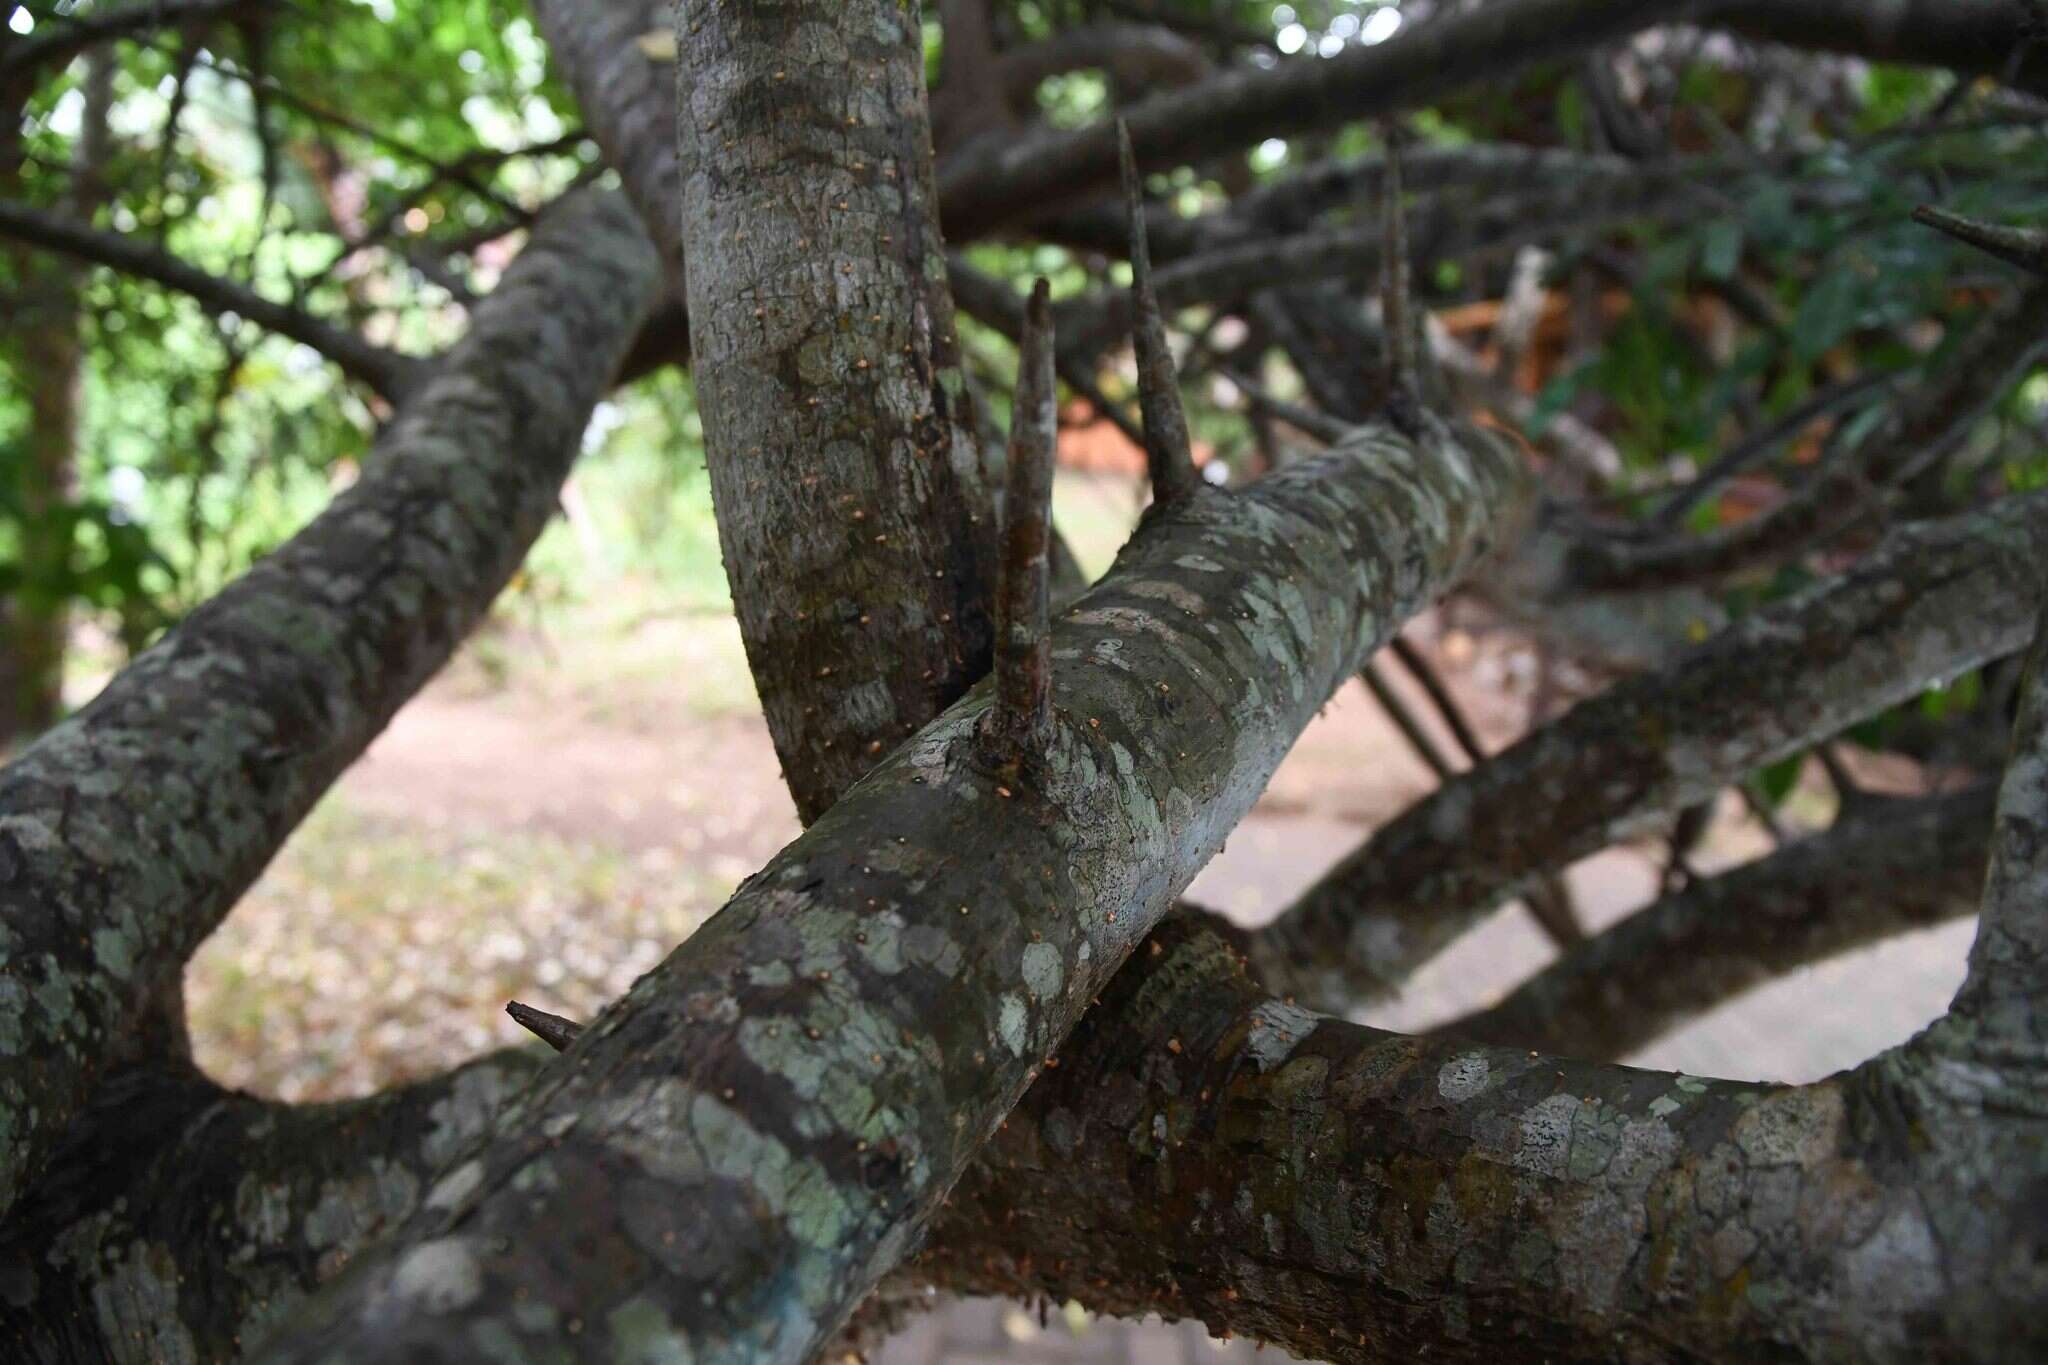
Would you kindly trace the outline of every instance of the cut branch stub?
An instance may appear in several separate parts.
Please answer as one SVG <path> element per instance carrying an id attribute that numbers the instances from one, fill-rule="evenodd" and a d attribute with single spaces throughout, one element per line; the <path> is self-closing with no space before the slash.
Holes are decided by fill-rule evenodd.
<path id="1" fill-rule="evenodd" d="M 581 1033 L 586 1025 L 576 1021 L 540 1010 L 516 1001 L 507 1003 L 506 1012 L 511 1018 L 532 1033 L 556 1052 L 564 1051 Z"/>
<path id="2" fill-rule="evenodd" d="M 1133 339 L 1149 476 L 1155 501 L 1163 506 L 1183 501 L 1200 486 L 1200 477 L 1193 465 L 1191 439 L 1178 388 L 1178 379 L 1158 300 L 1152 287 L 1141 183 L 1126 124 L 1117 122 L 1124 198 L 1130 227 L 1130 260 L 1133 273 Z"/>
<path id="3" fill-rule="evenodd" d="M 2048 276 L 2048 231 L 1980 222 L 1932 205 L 1922 205 L 1915 209 L 1913 217 L 1918 222 L 2038 275 Z"/>
<path id="4" fill-rule="evenodd" d="M 1031 293 L 1019 344 L 1019 365 L 1009 442 L 1003 551 L 998 566 L 994 699 L 981 728 L 988 756 L 1004 769 L 1018 768 L 1047 752 L 1052 736 L 1049 573 L 1050 505 L 1057 430 L 1053 332 L 1047 280 L 1040 278 Z"/>

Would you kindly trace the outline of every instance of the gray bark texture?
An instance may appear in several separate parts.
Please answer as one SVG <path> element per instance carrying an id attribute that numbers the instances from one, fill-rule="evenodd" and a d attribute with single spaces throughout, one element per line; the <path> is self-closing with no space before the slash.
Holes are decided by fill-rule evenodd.
<path id="1" fill-rule="evenodd" d="M 313 523 L 131 664 L 90 703 L 0 770 L 0 1082 L 0 1210 L 13 1204 L 141 1017 L 175 982 L 187 958 L 266 864 L 287 833 L 479 619 L 549 517 L 589 414 L 646 305 L 657 264 L 636 221 L 617 198 L 594 194 L 564 205 L 543 225 L 501 286 L 477 312 L 472 332 L 438 363 L 379 441 L 362 478 Z"/>
<path id="2" fill-rule="evenodd" d="M 1339 1011 L 1384 994 L 1493 908 L 1524 891 L 1534 877 L 1653 827 L 1676 810 L 1708 799 L 1755 768 L 1793 753 L 1959 672 L 2021 649 L 2029 638 L 2048 555 L 2048 493 L 2009 496 L 1985 510 L 1901 528 L 1846 572 L 1747 617 L 1666 668 L 1622 682 L 1445 785 L 1379 830 L 1253 940 L 1253 953 L 1267 979 Z"/>

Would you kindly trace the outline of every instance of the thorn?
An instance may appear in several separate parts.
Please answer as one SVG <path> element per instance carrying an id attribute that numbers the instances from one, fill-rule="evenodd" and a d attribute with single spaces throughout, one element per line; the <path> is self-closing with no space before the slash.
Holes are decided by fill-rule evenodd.
<path id="1" fill-rule="evenodd" d="M 584 1024 L 533 1008 L 514 1000 L 506 1006 L 506 1013 L 523 1027 L 533 1033 L 557 1052 L 565 1050 L 585 1028 Z"/>
<path id="2" fill-rule="evenodd" d="M 1383 125 L 1386 154 L 1386 172 L 1382 189 L 1381 297 L 1383 330 L 1386 336 L 1387 358 L 1386 392 L 1389 415 L 1404 428 L 1420 406 L 1415 339 L 1410 313 L 1409 253 L 1403 200 L 1402 145 L 1405 131 L 1391 119 Z"/>
<path id="3" fill-rule="evenodd" d="M 1019 343 L 1019 367 L 1008 448 L 1003 545 L 999 562 L 995 619 L 995 699 L 982 727 L 991 757 L 1003 768 L 1045 755 L 1051 741 L 1050 584 L 1050 505 L 1057 436 L 1054 341 L 1047 280 L 1040 278 L 1032 290 Z"/>
<path id="4" fill-rule="evenodd" d="M 1914 220 L 2034 273 L 2048 277 L 2048 230 L 2022 228 L 1976 221 L 1931 205 L 1921 205 L 1913 211 Z"/>
<path id="5" fill-rule="evenodd" d="M 1202 482 L 1193 464 L 1191 441 L 1178 387 L 1177 374 L 1156 295 L 1152 289 L 1148 239 L 1142 203 L 1142 186 L 1126 122 L 1118 119 L 1117 128 L 1122 179 L 1130 236 L 1130 259 L 1133 272 L 1133 330 L 1148 471 L 1155 501 L 1162 505 L 1180 502 L 1192 495 Z"/>

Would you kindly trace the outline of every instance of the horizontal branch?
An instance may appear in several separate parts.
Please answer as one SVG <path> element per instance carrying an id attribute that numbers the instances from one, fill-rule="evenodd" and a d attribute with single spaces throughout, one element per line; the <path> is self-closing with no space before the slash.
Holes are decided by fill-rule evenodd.
<path id="1" fill-rule="evenodd" d="M 1408 26 L 1384 44 L 1352 47 L 1335 58 L 1283 63 L 1270 70 L 1234 70 L 1124 110 L 1141 169 L 1162 169 L 1253 144 L 1262 139 L 1318 129 L 1422 105 L 1479 80 L 1502 77 L 1536 62 L 1578 52 L 1686 13 L 1693 0 L 1510 0 Z M 1117 183 L 1118 163 L 1114 128 L 1101 123 L 1085 129 L 979 143 L 940 169 L 939 188 L 942 222 L 953 241 L 967 240 L 1073 200 L 1091 197 Z"/>
<path id="2" fill-rule="evenodd" d="M 2048 34 L 2043 33 L 2039 8 L 2029 0 L 1716 0 L 1701 22 L 1749 37 L 1809 49 L 1863 57 L 1873 61 L 1948 68 L 1964 78 L 1987 76 L 2036 95 L 2048 96 Z"/>
<path id="3" fill-rule="evenodd" d="M 40 69 L 67 62 L 97 44 L 112 39 L 132 37 L 155 30 L 185 27 L 260 13 L 272 0 L 130 0 L 119 6 L 95 7 L 81 15 L 51 13 L 48 6 L 38 18 L 38 31 L 25 38 L 12 38 L 0 52 L 0 81 L 17 80 Z"/>
<path id="4" fill-rule="evenodd" d="M 1753 987 L 1797 969 L 1900 933 L 1975 913 L 1983 891 L 1994 792 L 1988 785 L 1946 796 L 1881 802 L 1867 814 L 1845 815 L 1833 828 L 1724 874 L 1691 882 L 1682 890 L 1639 911 L 1561 957 L 1492 1007 L 1443 1025 L 1439 1031 L 1455 1037 L 1594 1060 L 1612 1060 L 1647 1045 L 1668 1031 Z"/>
<path id="5" fill-rule="evenodd" d="M 1071 1298 L 1110 1314 L 1164 1313 L 1345 1365 L 1401 1360 L 2002 1360 L 2039 1353 L 2048 1337 L 2033 1252 L 2047 1232 L 2039 1200 L 2042 1124 L 1947 1094 L 1939 1053 L 1913 1043 L 1855 1071 L 1806 1087 L 1748 1085 L 1571 1061 L 1444 1038 L 1405 1038 L 1314 1015 L 1268 996 L 1240 970 L 1234 951 L 1205 928 L 1170 923 L 1118 978 L 956 1191 L 913 1275 L 958 1291 Z"/>
<path id="6" fill-rule="evenodd" d="M 2030 636 L 2040 583 L 2048 570 L 2048 491 L 2012 496 L 1976 513 L 1900 528 L 1848 571 L 1745 618 L 1664 669 L 1626 680 L 1436 790 L 1377 832 L 1251 942 L 1267 979 L 1315 1001 L 1345 1006 L 1386 994 L 1498 904 L 1523 892 L 1534 877 L 1653 827 L 1672 812 L 1707 799 L 1759 766 L 1794 752 L 1966 669 L 2017 651 Z"/>
<path id="7" fill-rule="evenodd" d="M 235 1360 L 312 1292 L 403 1221 L 423 1201 L 447 1196 L 434 1176 L 450 1159 L 482 1136 L 540 1064 L 535 1053 L 506 1051 L 474 1061 L 436 1078 L 360 1100 L 294 1107 L 228 1091 L 192 1072 L 137 1069 L 112 1077 L 69 1130 L 44 1179 L 0 1227 L 0 1355 L 13 1362 L 106 1361 L 126 1365 Z"/>
<path id="8" fill-rule="evenodd" d="M 1301 729 L 1371 648 L 1472 564 L 1527 488 L 1513 456 L 1482 433 L 1436 429 L 1420 441 L 1369 427 L 1345 444 L 1232 495 L 1208 488 L 1147 518 L 1109 576 L 1062 614 L 1051 633 L 1053 731 L 1045 752 L 1013 779 L 985 768 L 976 734 L 991 697 L 985 683 L 882 761 L 664 963 L 595 1021 L 522 1100 L 520 1118 L 452 1173 L 471 1194 L 420 1216 L 379 1256 L 275 1338 L 265 1360 L 457 1359 L 483 1334 L 520 1346 L 556 1336 L 531 1310 L 537 1301 L 582 1316 L 581 1355 L 610 1358 L 654 1311 L 650 1333 L 700 1359 L 795 1361 L 808 1358 L 909 1246 L 941 1198 L 1119 965 L 1246 812 Z"/>
<path id="9" fill-rule="evenodd" d="M 246 287 L 195 266 L 153 246 L 9 200 L 0 200 L 0 235 L 96 264 L 185 293 L 211 315 L 232 312 L 265 329 L 310 347 L 336 364 L 345 374 L 369 384 L 392 403 L 402 401 L 421 377 L 427 362 L 385 348 L 290 305 L 274 302 Z"/>
<path id="10" fill-rule="evenodd" d="M 616 196 L 590 195 L 558 207 L 475 314 L 469 334 L 435 363 L 373 449 L 364 476 L 314 521 L 120 672 L 94 701 L 0 768 L 0 949 L 9 961 L 0 985 L 0 1212 L 23 1191 L 106 1066 L 109 1052 L 276 852 L 297 821 L 479 621 L 551 514 L 589 415 L 652 294 L 658 266 L 636 220 Z"/>

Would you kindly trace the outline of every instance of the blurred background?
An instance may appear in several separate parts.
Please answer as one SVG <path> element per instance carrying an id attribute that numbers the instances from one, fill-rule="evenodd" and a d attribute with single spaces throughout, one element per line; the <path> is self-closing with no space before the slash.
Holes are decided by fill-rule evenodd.
<path id="1" fill-rule="evenodd" d="M 525 1037 L 501 1012 L 508 998 L 587 1018 L 669 951 L 797 829 L 731 617 L 687 374 L 668 367 L 603 404 L 556 520 L 488 624 L 333 790 L 190 968 L 187 998 L 199 1061 L 222 1082 L 294 1101 L 357 1095 Z M 2048 202 L 2041 106 L 1984 83 L 1676 31 L 1603 57 L 1612 88 L 1578 70 L 1544 71 L 1413 117 L 1425 148 L 1497 144 L 1609 153 L 1648 135 L 1670 156 L 1720 160 L 1712 213 L 1677 193 L 1481 224 L 1452 198 L 1419 225 L 1459 224 L 1418 281 L 1438 327 L 1556 479 L 1622 515 L 1651 504 L 1747 433 L 1779 427 L 1774 456 L 1685 512 L 1701 530 L 1754 514 L 1877 419 L 1880 397 L 1936 360 L 1951 340 L 1939 320 L 1972 303 L 1999 267 L 1908 221 L 1926 198 L 1997 221 L 2036 220 Z M 229 9 L 226 20 L 103 45 L 9 86 L 10 59 L 92 11 L 1 0 L 0 85 L 20 117 L 0 165 L 0 198 L 96 224 L 385 343 L 424 353 L 453 339 L 546 200 L 603 170 L 523 8 L 495 0 L 343 1 Z M 89 698 L 122 662 L 302 524 L 353 479 L 386 409 L 308 349 L 142 277 L 33 250 L 0 235 L 0 752 Z M 1856 1062 L 1940 1014 L 1959 980 L 1973 925 L 1962 921 L 1831 962 L 1735 1000 L 1632 1060 L 1716 1076 L 1803 1081 Z M 1381 707 L 1355 682 L 1336 696 L 1191 895 L 1255 924 L 1437 781 Z M 1616 675 L 1808 581 L 1802 568 L 1684 601 L 1678 616 L 1629 622 L 1605 655 L 1563 652 L 1477 599 L 1453 599 L 1407 631 L 1491 751 Z M 1756 856 L 1772 835 L 1826 826 L 1844 792 L 1919 792 L 1951 780 L 1955 735 L 1999 727 L 2000 679 L 1987 671 L 1926 694 L 1829 747 L 1769 769 L 1698 819 L 1686 861 L 1703 872 Z M 990 12 L 1005 46 L 1107 18 L 1157 25 L 1201 63 L 1306 61 L 1388 38 L 1430 6 L 1336 0 L 1281 3 L 999 3 Z M 1179 317 L 1198 450 L 1214 480 L 1244 480 L 1288 457 L 1297 435 L 1249 391 L 1299 402 L 1302 380 L 1220 305 Z M 1244 1351 L 1188 1327 L 1125 1329 L 1065 1308 L 972 1303 L 921 1321 L 883 1360 L 1222 1360 Z M 1090 574 L 1105 568 L 1143 508 L 1142 454 L 1082 401 L 1062 426 L 1055 518 Z M 1435 962 L 1368 1022 L 1415 1029 L 1495 998 L 1556 952 L 1527 915 L 1505 913 Z M 2048 386 L 2037 375 L 2000 404 L 1915 496 L 1936 509 L 1973 488 L 2040 484 Z M 1178 173 L 1172 207 L 1196 215 L 1317 161 L 1374 151 L 1377 133 L 1360 127 Z M 1672 854 L 1665 838 L 1590 858 L 1569 876 L 1585 923 L 1597 929 L 1655 896 Z M 975 243 L 969 261 L 1011 283 L 1046 273 L 1063 299 L 1127 281 L 1125 266 L 1078 248 Z M 1050 73 L 1029 91 L 1037 117 L 1057 126 L 1089 122 L 1157 77 L 1087 67 Z M 969 360 L 1000 422 L 1014 359 L 1008 341 L 962 318 Z M 1409 672 L 1387 673 L 1446 754 L 1458 748 Z M 1129 355 L 1112 354 L 1099 382 L 1112 400 L 1132 391 Z M 943 101 L 945 34 L 929 22 L 930 76 Z"/>

